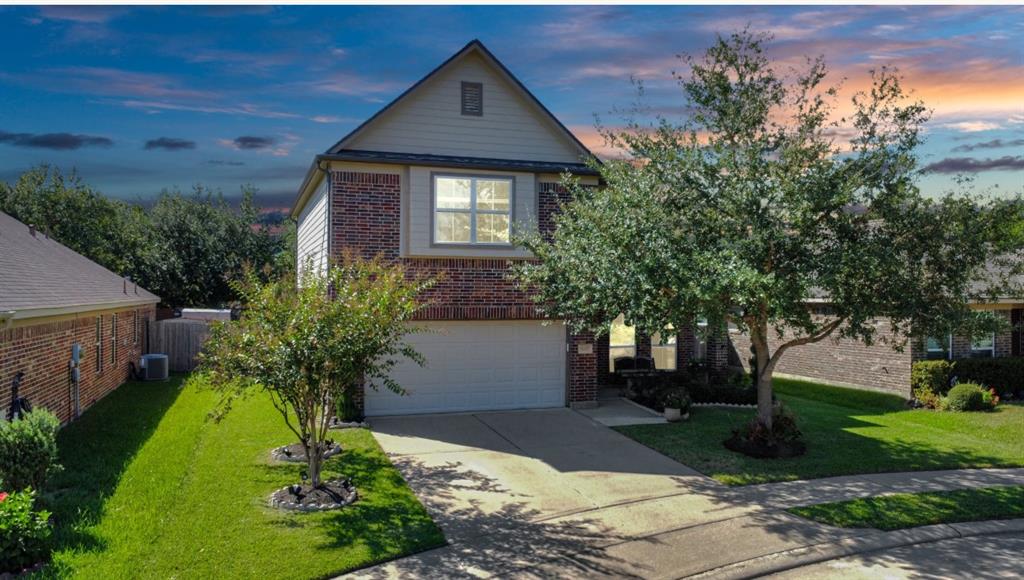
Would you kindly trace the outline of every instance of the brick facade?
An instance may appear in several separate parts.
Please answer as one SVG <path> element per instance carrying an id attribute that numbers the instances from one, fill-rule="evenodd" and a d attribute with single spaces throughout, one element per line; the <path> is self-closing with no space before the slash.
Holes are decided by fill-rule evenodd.
<path id="1" fill-rule="evenodd" d="M 438 282 L 421 297 L 427 304 L 417 315 L 417 320 L 530 320 L 542 318 L 529 294 L 517 288 L 509 272 L 517 260 L 488 258 L 430 258 L 401 256 L 401 176 L 397 174 L 330 171 L 330 235 L 332 256 L 337 257 L 347 250 L 366 258 L 379 255 L 402 264 L 411 275 L 434 277 Z M 596 348 L 589 355 L 580 355 L 574 347 L 577 341 L 594 343 L 593 336 L 571 337 L 567 365 L 569 371 L 567 400 L 572 404 L 587 404 L 596 400 L 597 377 Z M 553 218 L 561 203 L 568 199 L 568 194 L 558 183 L 540 183 L 538 187 L 538 225 L 543 233 L 553 229 Z"/>
<path id="2" fill-rule="evenodd" d="M 908 347 L 901 353 L 892 348 L 892 332 L 887 320 L 879 319 L 877 340 L 871 347 L 855 340 L 827 338 L 817 343 L 798 346 L 788 350 L 780 360 L 775 371 L 782 374 L 798 376 L 829 383 L 894 393 L 904 397 L 910 397 L 911 352 Z M 745 333 L 730 332 L 729 338 L 744 369 L 749 371 L 750 339 Z M 773 349 L 777 341 L 773 340 L 769 342 Z"/>
<path id="3" fill-rule="evenodd" d="M 74 412 L 69 364 L 73 343 L 81 344 L 80 364 L 79 405 L 82 412 L 123 383 L 129 376 L 129 362 L 137 363 L 144 351 L 147 324 L 155 318 L 154 306 L 141 306 L 137 308 L 79 314 L 69 318 L 0 330 L 0 401 L 5 418 L 10 402 L 12 381 L 18 370 L 25 373 L 19 393 L 35 407 L 49 409 L 65 423 L 73 419 Z M 99 366 L 97 366 L 97 319 L 99 319 Z M 116 343 L 113 326 L 116 314 Z"/>
<path id="4" fill-rule="evenodd" d="M 907 398 L 911 397 L 910 374 L 913 362 L 928 359 L 924 342 L 915 340 L 907 342 L 901 353 L 892 347 L 894 341 L 890 325 L 884 317 L 877 320 L 878 332 L 876 343 L 869 347 L 856 340 L 828 338 L 818 343 L 796 347 L 786 352 L 775 370 L 780 373 L 849 386 L 893 393 Z M 996 311 L 1010 322 L 1010 329 L 995 335 L 994 357 L 1020 356 L 1021 339 L 1019 326 L 1015 326 L 1014 320 L 1021 317 L 1021 309 Z M 746 334 L 730 333 L 733 349 L 746 370 L 748 366 L 750 341 Z M 971 338 L 964 336 L 953 335 L 952 340 L 951 359 L 969 358 L 971 354 Z"/>
<path id="5" fill-rule="evenodd" d="M 597 378 L 597 371 L 599 362 L 607 363 L 607 356 L 600 362 L 595 346 L 596 340 L 592 333 L 571 334 L 568 341 L 567 380 L 568 400 L 571 407 L 578 408 L 584 408 L 596 406 L 598 385 Z M 581 353 L 580 350 L 590 350 L 590 353 Z"/>

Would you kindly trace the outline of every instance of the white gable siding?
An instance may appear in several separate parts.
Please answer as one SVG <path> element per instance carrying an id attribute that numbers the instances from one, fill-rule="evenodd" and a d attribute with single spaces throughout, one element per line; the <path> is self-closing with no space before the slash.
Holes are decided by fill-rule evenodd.
<path id="1" fill-rule="evenodd" d="M 514 227 L 536 229 L 537 217 L 536 175 L 532 173 L 514 173 L 478 170 L 454 170 L 450 168 L 437 168 L 413 166 L 409 168 L 409 182 L 407 203 L 409 218 L 407 222 L 408 232 L 408 254 L 412 256 L 444 256 L 501 258 L 510 257 L 530 257 L 532 253 L 520 248 L 507 247 L 432 245 L 432 174 L 437 173 L 448 175 L 491 175 L 514 178 Z"/>
<path id="2" fill-rule="evenodd" d="M 462 156 L 535 161 L 579 162 L 581 153 L 565 135 L 555 128 L 552 122 L 538 113 L 535 106 L 519 95 L 514 88 L 477 54 L 470 54 L 426 82 L 402 102 L 398 103 L 345 145 L 345 149 Z M 462 81 L 483 83 L 483 116 L 465 116 L 461 114 L 461 85 Z"/>
<path id="3" fill-rule="evenodd" d="M 326 271 L 328 260 L 328 207 L 327 180 L 325 179 L 311 196 L 298 219 L 297 226 L 297 266 L 299 278 L 303 276 L 307 267 L 311 267 L 315 272 L 322 273 Z"/>

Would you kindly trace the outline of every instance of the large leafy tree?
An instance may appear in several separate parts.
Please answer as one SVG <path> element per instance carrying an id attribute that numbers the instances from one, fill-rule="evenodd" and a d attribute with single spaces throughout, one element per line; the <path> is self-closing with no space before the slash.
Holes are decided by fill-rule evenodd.
<path id="1" fill-rule="evenodd" d="M 350 399 L 362 384 L 402 392 L 401 386 L 389 376 L 395 364 L 406 357 L 423 365 L 423 357 L 404 341 L 406 336 L 421 329 L 407 324 L 421 307 L 415 297 L 430 284 L 430 280 L 407 277 L 402 268 L 380 261 L 346 257 L 321 276 L 308 269 L 298 285 L 291 276 L 265 284 L 251 273 L 240 283 L 234 283 L 245 304 L 241 319 L 216 325 L 201 354 L 199 368 L 207 383 L 222 394 L 216 417 L 228 412 L 235 399 L 253 391 L 265 392 L 305 450 L 311 484 L 319 487 L 327 432 L 337 404 Z"/>
<path id="2" fill-rule="evenodd" d="M 520 267 L 520 276 L 550 315 L 567 319 L 574 327 L 602 332 L 619 313 L 646 333 L 682 327 L 703 316 L 719 329 L 731 323 L 750 336 L 755 354 L 759 421 L 772 426 L 772 373 L 788 350 L 834 336 L 876 341 L 876 317 L 889 317 L 898 348 L 908 336 L 956 327 L 974 329 L 994 324 L 993 319 L 971 313 L 968 302 L 1005 290 L 1021 261 L 1012 261 L 1020 239 L 1005 235 L 1010 222 L 1021 218 L 1020 200 L 988 202 L 964 195 L 924 196 L 918 188 L 917 150 L 928 113 L 923 104 L 909 99 L 896 74 L 886 69 L 874 72 L 870 89 L 854 94 L 847 108 L 840 110 L 838 89 L 825 85 L 826 66 L 820 57 L 790 77 L 782 76 L 764 52 L 765 37 L 745 32 L 719 39 L 701 58 L 687 58 L 688 75 L 676 75 L 686 100 L 686 117 L 678 122 L 661 117 L 651 124 L 630 119 L 625 130 L 604 132 L 608 140 L 632 158 L 598 165 L 605 186 L 591 189 L 566 179 L 574 199 L 564 207 L 551 240 L 536 234 L 521 240 L 540 260 Z M 827 302 L 827 308 L 809 309 L 809 302 Z M 1002 266 L 986 270 L 986 260 Z"/>

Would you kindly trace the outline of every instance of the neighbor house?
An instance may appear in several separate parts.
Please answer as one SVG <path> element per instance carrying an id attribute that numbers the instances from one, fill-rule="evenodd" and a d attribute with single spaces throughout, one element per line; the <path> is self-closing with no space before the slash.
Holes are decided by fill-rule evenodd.
<path id="1" fill-rule="evenodd" d="M 6 418 L 14 378 L 21 373 L 19 396 L 26 398 L 33 407 L 49 409 L 64 422 L 75 418 L 88 407 L 123 383 L 129 376 L 129 363 L 138 361 L 143 352 L 146 326 L 153 317 L 158 297 L 64 246 L 36 229 L 0 211 L 0 409 Z M 77 373 L 72 369 L 77 352 Z"/>
<path id="2" fill-rule="evenodd" d="M 817 343 L 803 345 L 787 352 L 776 368 L 776 375 L 810 379 L 824 383 L 889 392 L 908 398 L 911 396 L 911 369 L 914 362 L 931 359 L 996 358 L 1024 356 L 1024 339 L 1020 327 L 1024 319 L 1024 297 L 1006 296 L 991 302 L 973 304 L 972 309 L 992 311 L 1005 318 L 1008 323 L 1003 331 L 975 337 L 952 334 L 920 340 L 910 340 L 903 344 L 895 340 L 888 320 L 881 317 L 875 320 L 877 328 L 877 339 L 871 346 L 848 338 L 828 338 Z M 733 361 L 749 370 L 750 342 L 747 335 L 732 328 L 728 334 L 734 350 Z M 827 300 L 809 307 L 827 309 Z M 903 345 L 901 350 L 893 349 L 894 343 Z"/>

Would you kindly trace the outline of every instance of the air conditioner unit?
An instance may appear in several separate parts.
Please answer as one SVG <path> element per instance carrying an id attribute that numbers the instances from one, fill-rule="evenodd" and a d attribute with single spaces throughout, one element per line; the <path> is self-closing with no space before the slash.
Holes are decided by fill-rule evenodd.
<path id="1" fill-rule="evenodd" d="M 147 354 L 142 356 L 140 365 L 143 370 L 143 376 L 144 380 L 148 381 L 167 380 L 169 375 L 168 372 L 169 369 L 168 356 L 164 354 Z"/>

